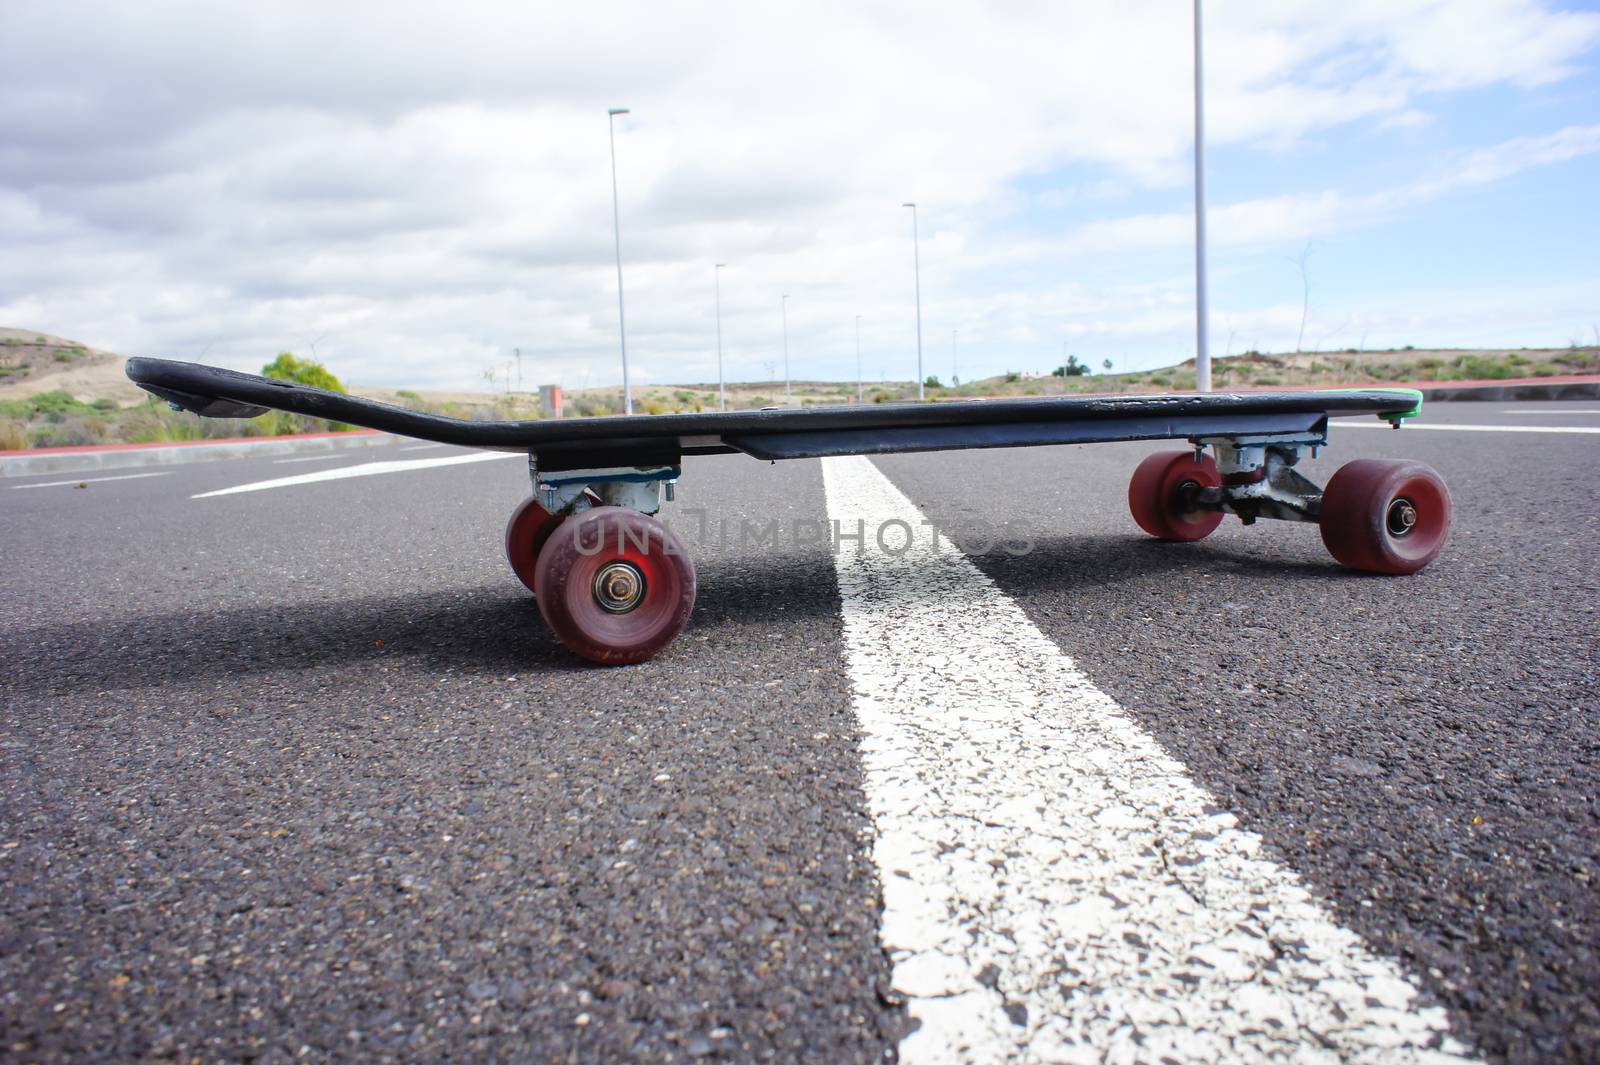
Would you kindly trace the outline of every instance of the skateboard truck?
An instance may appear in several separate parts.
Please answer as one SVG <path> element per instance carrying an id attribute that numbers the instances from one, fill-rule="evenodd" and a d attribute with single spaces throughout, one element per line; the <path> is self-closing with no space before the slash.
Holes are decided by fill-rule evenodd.
<path id="1" fill-rule="evenodd" d="M 594 505 L 615 506 L 645 514 L 654 514 L 660 510 L 662 485 L 666 487 L 666 497 L 669 501 L 675 496 L 675 486 L 681 471 L 677 465 L 607 467 L 539 472 L 537 455 L 530 453 L 528 461 L 530 479 L 536 496 L 545 510 L 552 514 L 575 513 Z"/>
<path id="2" fill-rule="evenodd" d="M 1232 511 L 1247 525 L 1262 517 L 1316 523 L 1320 516 L 1322 489 L 1294 469 L 1308 447 L 1314 453 L 1327 443 L 1325 425 L 1321 432 L 1254 436 L 1195 438 L 1197 454 L 1209 445 L 1214 451 L 1221 485 L 1207 487 L 1195 485 L 1187 491 L 1196 509 Z"/>

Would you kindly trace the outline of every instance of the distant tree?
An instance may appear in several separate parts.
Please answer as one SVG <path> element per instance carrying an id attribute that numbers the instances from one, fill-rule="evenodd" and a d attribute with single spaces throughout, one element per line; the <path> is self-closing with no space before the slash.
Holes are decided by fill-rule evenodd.
<path id="1" fill-rule="evenodd" d="M 1102 364 L 1105 371 L 1110 372 L 1113 366 L 1113 361 L 1109 358 L 1104 359 Z"/>
<path id="2" fill-rule="evenodd" d="M 939 378 L 935 375 L 929 375 L 924 382 L 925 388 L 943 388 L 942 384 Z"/>
<path id="3" fill-rule="evenodd" d="M 267 377 L 344 394 L 348 390 L 333 374 L 317 361 L 309 359 L 303 360 L 288 352 L 281 352 L 272 362 L 263 367 L 262 374 Z"/>
<path id="4" fill-rule="evenodd" d="M 1091 370 L 1086 364 L 1082 363 L 1073 355 L 1068 355 L 1066 364 L 1052 371 L 1052 375 L 1057 377 L 1080 376 L 1088 374 Z"/>

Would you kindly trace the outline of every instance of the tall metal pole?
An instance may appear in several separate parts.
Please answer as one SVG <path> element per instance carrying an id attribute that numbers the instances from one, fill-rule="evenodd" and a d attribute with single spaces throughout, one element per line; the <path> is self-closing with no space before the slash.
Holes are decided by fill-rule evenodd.
<path id="1" fill-rule="evenodd" d="M 958 376 L 957 349 L 959 330 L 952 330 L 952 387 L 958 385 Z"/>
<path id="2" fill-rule="evenodd" d="M 619 329 L 623 374 L 625 413 L 631 415 L 633 411 L 631 388 L 626 351 L 625 318 L 622 265 L 620 250 L 620 220 L 618 202 L 614 133 L 614 120 L 617 115 L 630 113 L 628 108 L 610 108 L 608 112 L 608 129 L 610 144 L 613 188 L 614 226 L 618 283 L 619 317 Z"/>
<path id="3" fill-rule="evenodd" d="M 1202 45 L 1202 0 L 1194 0 L 1194 130 L 1196 261 L 1197 354 L 1196 359 L 1196 389 L 1201 392 L 1211 392 L 1211 369 L 1208 345 L 1207 271 L 1206 266 L 1206 214 L 1204 172 L 1204 111 Z"/>
<path id="4" fill-rule="evenodd" d="M 716 283 L 716 311 L 717 347 L 719 390 L 719 410 L 726 411 L 726 399 L 723 366 L 723 355 L 720 310 L 720 270 L 727 264 L 717 263 L 714 268 L 714 276 Z"/>
<path id="5" fill-rule="evenodd" d="M 855 316 L 858 382 L 858 404 L 864 403 L 864 385 L 862 374 L 860 331 L 861 315 Z"/>
<path id="6" fill-rule="evenodd" d="M 789 356 L 787 336 L 786 303 L 790 296 L 784 293 L 781 300 L 783 323 L 783 341 L 784 363 L 786 382 L 786 404 L 792 403 L 792 384 L 789 366 Z"/>
<path id="7" fill-rule="evenodd" d="M 914 271 L 916 291 L 917 353 L 917 386 L 919 402 L 925 398 L 924 391 L 923 356 L 922 349 L 922 329 L 920 309 L 920 265 L 918 245 L 919 244 L 916 205 L 913 201 L 901 205 L 911 208 L 913 217 Z"/>

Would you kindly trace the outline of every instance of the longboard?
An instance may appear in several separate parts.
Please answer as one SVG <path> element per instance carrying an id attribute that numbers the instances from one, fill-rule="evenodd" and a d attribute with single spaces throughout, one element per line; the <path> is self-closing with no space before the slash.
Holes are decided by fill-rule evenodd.
<path id="1" fill-rule="evenodd" d="M 670 530 L 655 518 L 663 491 L 670 501 L 685 456 L 742 453 L 764 460 L 1161 439 L 1187 440 L 1191 449 L 1153 454 L 1137 466 L 1129 486 L 1129 509 L 1140 528 L 1164 540 L 1193 541 L 1210 534 L 1229 511 L 1249 524 L 1262 517 L 1317 522 L 1334 559 L 1354 569 L 1396 574 L 1417 572 L 1435 558 L 1447 538 L 1451 506 L 1447 487 L 1434 471 L 1416 463 L 1349 462 L 1321 489 L 1294 469 L 1304 452 L 1327 445 L 1329 417 L 1372 414 L 1398 427 L 1420 410 L 1421 393 L 1407 389 L 1047 397 L 763 409 L 756 411 L 501 421 L 455 419 L 251 374 L 171 360 L 133 358 L 126 365 L 128 377 L 175 407 L 209 417 L 255 417 L 272 408 L 446 444 L 527 454 L 534 493 L 513 512 L 506 534 L 506 557 L 562 643 L 585 658 L 608 663 L 640 662 L 665 648 L 686 624 L 694 601 L 694 568 Z"/>

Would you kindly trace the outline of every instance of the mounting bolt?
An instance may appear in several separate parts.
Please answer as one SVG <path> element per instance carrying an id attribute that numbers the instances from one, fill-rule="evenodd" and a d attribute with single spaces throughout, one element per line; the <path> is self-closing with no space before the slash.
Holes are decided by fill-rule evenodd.
<path id="1" fill-rule="evenodd" d="M 664 493 L 666 501 L 671 502 L 675 500 L 675 487 L 677 483 L 675 479 L 669 479 L 664 482 Z"/>
<path id="2" fill-rule="evenodd" d="M 539 484 L 539 491 L 543 494 L 544 502 L 544 507 L 547 511 L 554 512 L 556 490 L 554 486 L 549 484 Z"/>

